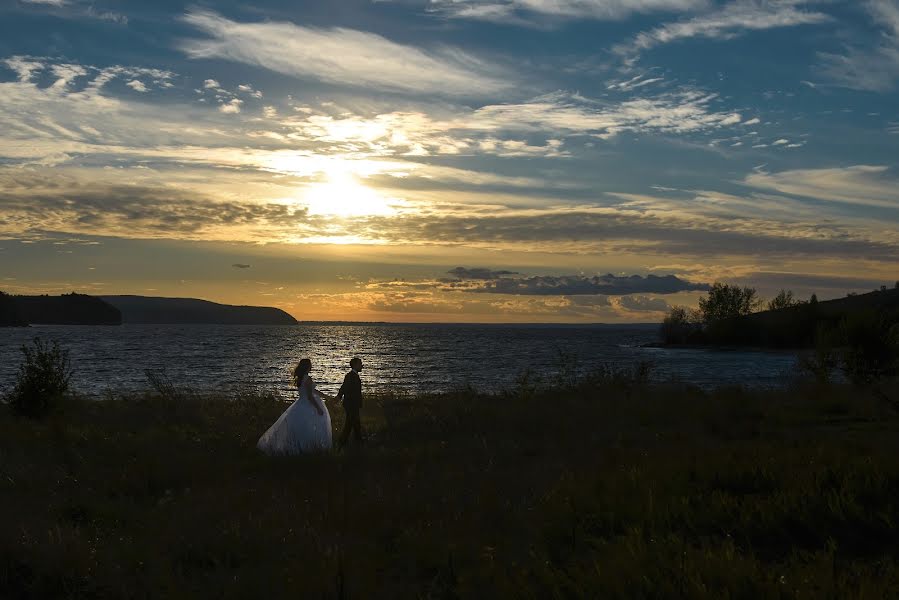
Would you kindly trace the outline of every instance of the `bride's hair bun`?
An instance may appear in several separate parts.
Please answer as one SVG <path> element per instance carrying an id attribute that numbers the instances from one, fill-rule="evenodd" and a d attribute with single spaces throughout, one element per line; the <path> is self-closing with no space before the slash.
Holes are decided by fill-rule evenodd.
<path id="1" fill-rule="evenodd" d="M 293 376 L 295 386 L 299 386 L 305 376 L 311 371 L 312 365 L 310 358 L 302 358 L 294 369 Z"/>

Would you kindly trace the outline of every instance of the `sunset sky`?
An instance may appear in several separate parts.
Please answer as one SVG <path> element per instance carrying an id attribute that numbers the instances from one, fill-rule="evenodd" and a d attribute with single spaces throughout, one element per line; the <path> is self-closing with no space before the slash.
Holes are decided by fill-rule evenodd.
<path id="1" fill-rule="evenodd" d="M 899 0 L 271 0 L 202 2 L 115 0 L 1 0 L 0 5 L 0 289 L 16 293 L 136 294 L 203 298 L 228 303 L 280 306 L 301 320 L 612 322 L 660 320 L 670 305 L 693 305 L 711 281 L 753 285 L 767 298 L 783 287 L 824 299 L 895 283 L 899 272 Z"/>

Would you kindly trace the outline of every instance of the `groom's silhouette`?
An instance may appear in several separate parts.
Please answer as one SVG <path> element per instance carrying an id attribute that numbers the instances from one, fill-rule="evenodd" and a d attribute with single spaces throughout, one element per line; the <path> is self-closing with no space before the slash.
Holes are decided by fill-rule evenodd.
<path id="1" fill-rule="evenodd" d="M 351 371 L 346 374 L 344 381 L 336 395 L 336 399 L 342 399 L 346 415 L 345 424 L 337 447 L 343 448 L 348 441 L 351 433 L 353 433 L 355 441 L 362 443 L 362 436 L 360 416 L 360 411 L 362 404 L 362 383 L 359 374 L 363 367 L 361 359 L 356 357 L 350 361 Z"/>

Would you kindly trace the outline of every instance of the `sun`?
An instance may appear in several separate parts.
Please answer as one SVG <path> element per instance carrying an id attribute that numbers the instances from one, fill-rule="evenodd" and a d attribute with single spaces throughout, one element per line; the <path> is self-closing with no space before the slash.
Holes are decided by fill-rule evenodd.
<path id="1" fill-rule="evenodd" d="M 324 172 L 326 181 L 310 185 L 305 191 L 303 199 L 311 214 L 331 216 L 350 219 L 357 216 L 388 215 L 395 214 L 396 210 L 389 200 L 373 189 L 366 187 L 350 169 L 342 165 L 329 165 Z"/>

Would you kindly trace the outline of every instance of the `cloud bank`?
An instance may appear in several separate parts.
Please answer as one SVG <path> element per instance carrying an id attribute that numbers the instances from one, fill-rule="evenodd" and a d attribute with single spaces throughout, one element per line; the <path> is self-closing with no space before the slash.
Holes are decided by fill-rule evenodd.
<path id="1" fill-rule="evenodd" d="M 643 293 L 668 294 L 691 291 L 704 291 L 709 289 L 708 284 L 688 282 L 673 275 L 659 276 L 651 274 L 645 277 L 639 275 L 617 276 L 611 274 L 589 277 L 578 275 L 553 276 L 511 277 L 504 276 L 514 274 L 507 271 L 491 271 L 484 269 L 469 270 L 460 267 L 450 272 L 462 280 L 469 279 L 477 281 L 477 285 L 464 287 L 465 291 L 472 292 L 501 294 L 550 296 L 561 295 L 625 295 Z M 451 285 L 449 289 L 460 289 Z"/>

